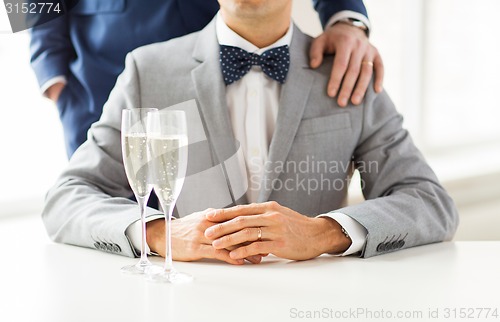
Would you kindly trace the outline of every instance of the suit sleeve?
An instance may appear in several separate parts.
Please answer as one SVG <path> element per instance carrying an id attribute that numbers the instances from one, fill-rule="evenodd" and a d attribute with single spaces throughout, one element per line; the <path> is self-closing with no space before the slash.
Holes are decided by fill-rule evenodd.
<path id="1" fill-rule="evenodd" d="M 47 231 L 52 240 L 57 242 L 93 248 L 128 256 L 136 256 L 133 246 L 125 233 L 127 228 L 139 218 L 139 209 L 136 202 L 129 200 L 133 195 L 127 180 L 123 164 L 121 149 L 121 109 L 140 106 L 140 85 L 133 57 L 130 53 L 127 57 L 125 70 L 118 78 L 115 88 L 111 92 L 108 102 L 104 105 L 102 118 L 89 129 L 89 138 L 73 155 L 68 166 L 46 196 L 46 201 L 42 216 Z M 150 214 L 158 214 L 157 210 L 147 208 Z"/>
<path id="2" fill-rule="evenodd" d="M 67 14 L 30 29 L 30 56 L 31 65 L 34 71 L 40 88 L 48 81 L 58 76 L 67 76 L 69 68 L 69 63 L 74 56 L 74 52 L 69 33 L 69 27 L 68 23 L 69 15 Z"/>
<path id="3" fill-rule="evenodd" d="M 404 248 L 448 240 L 452 238 L 458 224 L 458 216 L 454 203 L 442 186 L 434 173 L 414 144 L 408 132 L 402 127 L 403 119 L 397 112 L 386 93 L 376 94 L 370 89 L 361 108 L 363 113 L 362 130 L 353 158 L 361 176 L 363 193 L 366 201 L 357 205 L 347 207 L 336 211 L 345 214 L 356 220 L 367 229 L 368 234 L 362 253 L 364 258 Z"/>
<path id="4" fill-rule="evenodd" d="M 366 9 L 362 0 L 313 0 L 313 4 L 315 9 L 318 13 L 323 27 L 325 27 L 331 17 L 337 13 L 341 11 L 353 11 L 361 14 L 368 18 Z"/>

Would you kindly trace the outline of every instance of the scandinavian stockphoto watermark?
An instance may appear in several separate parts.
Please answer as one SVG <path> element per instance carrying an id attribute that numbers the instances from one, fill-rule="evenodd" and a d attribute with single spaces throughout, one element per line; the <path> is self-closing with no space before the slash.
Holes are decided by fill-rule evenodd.
<path id="1" fill-rule="evenodd" d="M 249 163 L 250 179 L 250 185 L 255 188 L 260 189 L 266 189 L 304 192 L 310 195 L 315 192 L 320 191 L 335 191 L 337 192 L 346 191 L 352 180 L 352 175 L 356 169 L 361 177 L 360 183 L 363 190 L 365 186 L 364 176 L 376 174 L 379 172 L 379 165 L 378 161 L 359 161 L 323 160 L 319 160 L 313 155 L 308 155 L 299 161 L 293 160 L 274 162 L 268 161 L 262 162 L 258 159 L 251 159 Z M 278 175 L 272 176 L 273 171 Z"/>
<path id="2" fill-rule="evenodd" d="M 463 320 L 500 321 L 500 309 L 495 307 L 431 307 L 423 309 L 415 309 L 399 310 L 383 308 L 351 307 L 353 308 L 339 309 L 326 307 L 311 309 L 293 307 L 289 309 L 288 316 L 291 319 L 304 320 L 336 320 L 340 321 L 347 320 L 366 320 L 370 321 L 377 320 L 421 320 L 425 321 L 432 320 L 454 320 L 452 321 Z"/>

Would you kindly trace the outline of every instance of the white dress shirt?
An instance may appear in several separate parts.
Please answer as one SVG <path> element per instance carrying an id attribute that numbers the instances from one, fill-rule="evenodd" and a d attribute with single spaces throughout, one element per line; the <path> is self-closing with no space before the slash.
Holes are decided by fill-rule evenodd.
<path id="1" fill-rule="evenodd" d="M 333 25 L 337 22 L 343 20 L 347 18 L 355 19 L 361 21 L 367 27 L 368 31 L 371 30 L 371 26 L 370 22 L 368 18 L 362 14 L 357 12 L 348 10 L 343 10 L 345 11 L 340 11 L 332 16 L 328 21 L 325 27 L 329 27 Z"/>
<path id="2" fill-rule="evenodd" d="M 247 198 L 250 203 L 256 202 L 260 191 L 261 179 L 264 173 L 264 165 L 267 160 L 269 146 L 273 135 L 277 117 L 281 90 L 282 85 L 264 74 L 260 66 L 253 66 L 248 73 L 239 80 L 226 87 L 226 99 L 235 139 L 240 142 L 244 157 L 249 188 L 247 192 Z M 257 47 L 237 34 L 226 25 L 219 12 L 216 19 L 216 27 L 217 37 L 220 45 L 238 47 L 250 53 L 261 54 L 270 49 L 286 45 L 290 46 L 293 32 L 292 23 L 285 35 L 280 39 L 268 47 L 262 48 Z"/>
<path id="3" fill-rule="evenodd" d="M 256 202 L 261 188 L 261 179 L 264 174 L 264 165 L 268 158 L 269 146 L 274 132 L 279 106 L 279 101 L 282 85 L 264 74 L 260 66 L 253 66 L 247 74 L 237 81 L 226 86 L 226 99 L 235 139 L 240 142 L 245 162 L 242 171 L 246 173 L 248 180 L 247 198 L 249 203 Z M 216 18 L 216 32 L 218 41 L 220 45 L 239 47 L 251 53 L 260 54 L 270 49 L 286 45 L 290 46 L 292 40 L 293 26 L 292 21 L 286 34 L 270 46 L 263 48 L 259 48 L 243 38 L 228 27 L 219 12 Z M 367 233 L 365 228 L 351 217 L 341 213 L 328 213 L 317 217 L 329 217 L 337 221 L 350 236 L 352 243 L 348 250 L 341 254 L 336 254 L 343 256 L 359 252 L 365 243 Z M 127 229 L 126 233 L 135 248 L 140 250 L 141 234 L 140 222 L 136 222 Z M 149 217 L 148 221 L 156 218 Z"/>

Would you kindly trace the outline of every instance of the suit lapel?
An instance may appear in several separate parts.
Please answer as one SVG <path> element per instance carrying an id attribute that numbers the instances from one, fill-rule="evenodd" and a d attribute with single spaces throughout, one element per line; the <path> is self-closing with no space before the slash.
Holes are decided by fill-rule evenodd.
<path id="1" fill-rule="evenodd" d="M 225 85 L 220 67 L 219 56 L 220 51 L 215 29 L 215 19 L 200 32 L 193 53 L 193 58 L 201 64 L 191 71 L 191 75 L 197 96 L 199 110 L 208 141 L 211 146 L 213 163 L 218 164 L 223 162 L 235 154 L 239 145 L 236 144 L 227 106 Z M 243 179 L 229 176 L 224 165 L 222 168 L 228 185 L 229 191 L 236 203 L 246 203 L 246 196 L 237 200 L 239 196 L 233 196 L 231 182 L 236 183 L 234 180 L 241 180 Z"/>
<path id="2" fill-rule="evenodd" d="M 197 93 L 199 109 L 205 124 L 207 133 L 214 141 L 223 138 L 234 137 L 225 96 L 226 92 L 219 63 L 219 48 L 215 30 L 215 24 L 213 20 L 211 23 L 200 32 L 196 45 L 193 52 L 193 58 L 201 64 L 191 72 L 192 79 Z M 217 156 L 220 157 L 224 156 L 224 152 L 218 143 L 216 147 Z"/>
<path id="3" fill-rule="evenodd" d="M 290 48 L 290 68 L 286 82 L 283 86 L 281 96 L 276 126 L 270 146 L 268 159 L 262 184 L 258 202 L 262 202 L 267 201 L 273 191 L 272 187 L 274 182 L 279 176 L 279 168 L 286 160 L 302 118 L 307 102 L 313 81 L 313 74 L 309 67 L 308 51 L 310 42 L 309 38 L 302 33 L 295 25 L 294 27 L 292 42 Z"/>

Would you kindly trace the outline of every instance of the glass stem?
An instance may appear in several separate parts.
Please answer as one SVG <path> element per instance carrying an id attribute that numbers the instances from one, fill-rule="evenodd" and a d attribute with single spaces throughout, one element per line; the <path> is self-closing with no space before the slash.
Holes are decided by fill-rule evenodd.
<path id="1" fill-rule="evenodd" d="M 141 254 L 140 263 L 143 264 L 148 262 L 146 246 L 147 246 L 146 235 L 146 201 L 148 199 L 148 195 L 144 197 L 136 197 L 137 201 L 140 208 L 141 220 L 141 232 L 142 236 L 141 245 Z"/>
<path id="2" fill-rule="evenodd" d="M 169 272 L 173 270 L 172 256 L 171 235 L 171 220 L 173 213 L 173 207 L 171 207 L 171 205 L 166 206 L 165 204 L 161 204 L 165 214 L 165 223 L 166 227 L 165 232 L 166 236 L 165 237 L 165 257 L 164 270 L 165 272 Z"/>

